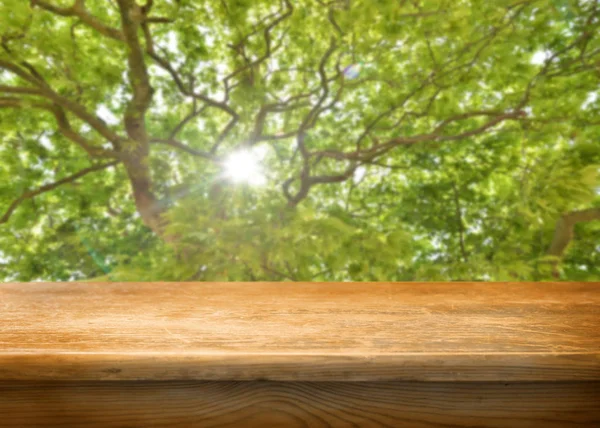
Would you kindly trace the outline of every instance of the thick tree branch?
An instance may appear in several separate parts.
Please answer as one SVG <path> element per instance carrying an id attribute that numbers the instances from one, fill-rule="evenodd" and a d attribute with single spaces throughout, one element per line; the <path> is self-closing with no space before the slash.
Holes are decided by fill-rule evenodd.
<path id="1" fill-rule="evenodd" d="M 125 117 L 125 124 L 129 137 L 141 144 L 147 143 L 147 137 L 145 123 L 145 113 L 148 109 L 152 100 L 153 90 L 150 84 L 150 80 L 144 58 L 144 51 L 141 46 L 138 33 L 143 16 L 141 7 L 133 0 L 118 0 L 120 11 L 123 32 L 127 46 L 128 56 L 128 68 L 130 84 L 132 88 L 133 96 L 127 106 Z"/>
<path id="2" fill-rule="evenodd" d="M 13 201 L 0 219 L 0 224 L 6 223 L 19 205 L 25 201 L 43 193 L 50 191 L 64 184 L 73 182 L 89 173 L 105 169 L 118 164 L 120 161 L 117 160 L 112 162 L 104 164 L 92 166 L 93 167 L 86 168 L 76 173 L 55 182 L 42 186 L 37 189 L 24 192 L 23 194 Z"/>
<path id="3" fill-rule="evenodd" d="M 144 22 L 147 23 L 151 24 L 160 23 L 173 23 L 175 19 L 163 17 L 158 17 L 154 16 L 156 17 L 148 17 L 144 19 Z"/>
<path id="4" fill-rule="evenodd" d="M 74 142 L 84 149 L 91 157 L 119 157 L 118 152 L 110 151 L 94 146 L 92 142 L 87 139 L 80 134 L 74 131 L 63 109 L 56 105 L 54 105 L 50 110 L 56 119 L 59 127 L 59 130 L 65 137 Z"/>
<path id="5" fill-rule="evenodd" d="M 150 145 L 145 122 L 145 115 L 151 104 L 153 93 L 144 56 L 145 52 L 140 42 L 139 33 L 144 18 L 145 10 L 149 10 L 151 2 L 147 3 L 143 8 L 134 0 L 117 0 L 125 42 L 127 46 L 128 72 L 132 93 L 132 97 L 127 105 L 124 117 L 125 127 L 130 140 L 124 150 L 124 163 L 131 185 L 137 209 L 144 223 L 158 235 L 164 237 L 168 242 L 171 238 L 163 234 L 166 223 L 162 216 L 164 209 L 152 190 L 152 180 L 149 164 Z"/>
<path id="6" fill-rule="evenodd" d="M 95 146 L 90 140 L 73 130 L 67 117 L 64 110 L 58 105 L 45 102 L 33 101 L 12 97 L 0 97 L 0 108 L 4 107 L 21 109 L 28 108 L 34 108 L 48 111 L 54 115 L 58 125 L 58 129 L 64 136 L 84 149 L 91 157 L 98 158 L 114 158 L 119 157 L 118 153 Z M 24 94 L 37 94 L 37 90 L 29 88 L 0 86 L 0 92 Z"/>
<path id="7" fill-rule="evenodd" d="M 31 0 L 32 7 L 38 7 L 49 12 L 65 17 L 77 17 L 85 24 L 107 37 L 117 40 L 124 41 L 124 36 L 120 31 L 104 24 L 85 9 L 84 0 L 75 0 L 73 7 L 60 7 L 54 6 L 43 0 Z"/>
<path id="8" fill-rule="evenodd" d="M 561 217 L 557 223 L 552 242 L 547 252 L 548 255 L 560 258 L 563 254 L 574 236 L 574 228 L 577 223 L 584 222 L 588 222 L 596 220 L 600 220 L 600 208 L 591 208 L 585 210 L 569 212 Z"/>
<path id="9" fill-rule="evenodd" d="M 288 200 L 288 206 L 295 206 L 308 196 L 310 189 L 314 186 L 319 184 L 338 183 L 343 182 L 352 177 L 358 165 L 350 165 L 342 174 L 336 175 L 324 175 L 305 177 L 301 177 L 300 189 L 298 191 L 295 195 L 291 195 L 289 188 L 291 184 L 296 180 L 293 177 L 285 181 L 283 185 L 284 194 Z"/>
<path id="10" fill-rule="evenodd" d="M 65 97 L 60 95 L 54 91 L 43 81 L 27 72 L 17 65 L 7 61 L 0 59 L 0 69 L 4 69 L 18 76 L 34 86 L 37 91 L 33 94 L 32 90 L 27 89 L 33 95 L 39 95 L 68 110 L 74 114 L 89 125 L 107 140 L 111 142 L 117 148 L 122 140 L 122 138 L 108 127 L 101 119 L 87 111 L 84 106 Z"/>
<path id="11" fill-rule="evenodd" d="M 13 94 L 28 95 L 41 95 L 40 91 L 37 89 L 29 87 L 19 87 L 3 85 L 0 85 L 0 92 L 3 93 Z"/>

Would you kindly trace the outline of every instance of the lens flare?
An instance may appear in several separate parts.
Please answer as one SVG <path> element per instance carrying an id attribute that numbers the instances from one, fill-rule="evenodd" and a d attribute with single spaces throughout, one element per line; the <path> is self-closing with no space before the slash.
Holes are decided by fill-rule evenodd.
<path id="1" fill-rule="evenodd" d="M 350 65 L 344 69 L 343 73 L 345 77 L 349 80 L 352 80 L 358 78 L 360 74 L 360 72 L 362 68 L 362 63 L 356 63 L 358 64 L 354 64 Z"/>

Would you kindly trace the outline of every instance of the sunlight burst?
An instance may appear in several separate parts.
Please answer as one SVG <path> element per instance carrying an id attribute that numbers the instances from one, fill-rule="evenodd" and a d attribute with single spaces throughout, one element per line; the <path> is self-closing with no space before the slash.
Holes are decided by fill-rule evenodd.
<path id="1" fill-rule="evenodd" d="M 265 185 L 266 179 L 261 163 L 264 154 L 258 151 L 240 150 L 229 155 L 224 164 L 224 172 L 227 177 L 234 182 L 239 183 L 243 183 L 255 186 Z"/>

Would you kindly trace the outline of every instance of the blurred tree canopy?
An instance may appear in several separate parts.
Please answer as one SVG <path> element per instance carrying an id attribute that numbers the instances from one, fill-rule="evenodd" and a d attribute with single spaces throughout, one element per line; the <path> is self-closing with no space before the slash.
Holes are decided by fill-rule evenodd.
<path id="1" fill-rule="evenodd" d="M 599 0 L 30 0 L 0 0 L 0 280 L 313 280 L 600 280 L 600 29 Z"/>

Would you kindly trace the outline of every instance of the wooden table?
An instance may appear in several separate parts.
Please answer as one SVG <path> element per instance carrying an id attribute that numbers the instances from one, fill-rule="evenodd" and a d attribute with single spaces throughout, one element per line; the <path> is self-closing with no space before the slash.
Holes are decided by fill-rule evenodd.
<path id="1" fill-rule="evenodd" d="M 236 426 L 337 427 L 364 426 L 391 427 L 600 427 L 600 283 L 40 283 L 22 284 L 0 284 L 0 427 L 140 427 Z"/>

